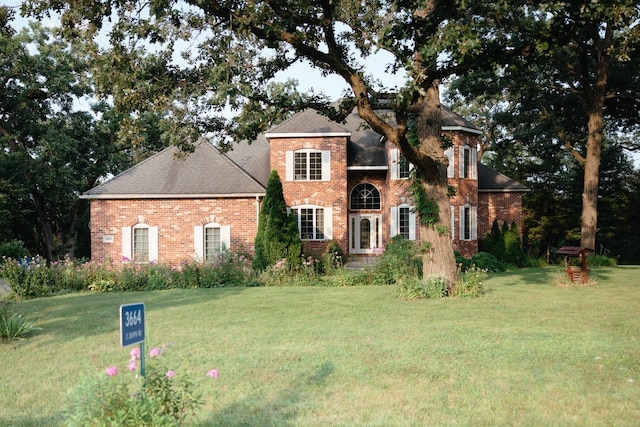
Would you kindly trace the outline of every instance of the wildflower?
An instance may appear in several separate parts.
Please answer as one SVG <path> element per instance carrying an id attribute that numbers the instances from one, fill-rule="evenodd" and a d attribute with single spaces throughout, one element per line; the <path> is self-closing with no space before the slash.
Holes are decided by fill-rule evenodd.
<path id="1" fill-rule="evenodd" d="M 150 354 L 149 352 L 149 357 L 152 358 L 160 355 L 161 353 L 161 352 L 160 348 L 156 348 L 158 347 L 151 349 Z"/>
<path id="2" fill-rule="evenodd" d="M 168 370 L 166 374 L 166 377 L 169 378 L 173 378 L 175 375 L 174 371 L 170 370 Z"/>
<path id="3" fill-rule="evenodd" d="M 133 371 L 137 369 L 137 363 L 135 361 L 131 361 L 128 365 L 128 367 L 129 371 Z"/>
<path id="4" fill-rule="evenodd" d="M 130 361 L 132 361 L 132 362 L 139 359 L 140 357 L 140 350 L 137 346 L 130 351 Z"/>
<path id="5" fill-rule="evenodd" d="M 112 376 L 116 376 L 117 374 L 117 367 L 113 366 L 111 367 L 107 367 L 106 370 L 106 375 L 111 377 Z"/>
<path id="6" fill-rule="evenodd" d="M 211 378 L 215 378 L 218 379 L 219 377 L 219 373 L 218 369 L 212 369 L 208 371 L 206 375 Z"/>

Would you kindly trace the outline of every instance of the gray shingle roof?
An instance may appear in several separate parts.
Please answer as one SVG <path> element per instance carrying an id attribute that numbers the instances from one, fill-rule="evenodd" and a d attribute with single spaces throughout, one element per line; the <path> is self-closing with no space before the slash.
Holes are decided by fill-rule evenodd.
<path id="1" fill-rule="evenodd" d="M 266 188 L 270 173 L 270 148 L 269 143 L 264 135 L 260 135 L 257 140 L 249 144 L 245 141 L 233 145 L 232 150 L 228 151 L 225 155 L 251 176 Z"/>
<path id="2" fill-rule="evenodd" d="M 496 171 L 478 162 L 478 192 L 526 192 L 530 190 L 527 187 Z"/>
<path id="3" fill-rule="evenodd" d="M 265 187 L 226 156 L 222 154 L 208 142 L 201 142 L 195 148 L 195 152 L 179 157 L 175 157 L 179 150 L 175 147 L 170 147 L 130 168 L 106 182 L 84 193 L 81 197 L 87 199 L 169 198 L 219 197 L 256 196 L 265 194 Z"/>

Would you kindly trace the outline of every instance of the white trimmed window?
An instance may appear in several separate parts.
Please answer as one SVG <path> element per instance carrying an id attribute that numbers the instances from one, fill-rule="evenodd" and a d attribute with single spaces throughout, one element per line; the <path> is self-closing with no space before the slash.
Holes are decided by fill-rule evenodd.
<path id="1" fill-rule="evenodd" d="M 150 226 L 144 223 L 139 223 L 131 227 L 122 227 L 122 259 L 132 261 L 138 263 L 142 263 L 157 262 L 158 258 L 158 228 Z"/>
<path id="2" fill-rule="evenodd" d="M 328 240 L 332 239 L 332 208 L 310 205 L 303 205 L 290 208 L 290 210 L 294 215 L 297 221 L 299 231 L 301 240 Z"/>
<path id="3" fill-rule="evenodd" d="M 466 241 L 473 240 L 477 240 L 477 207 L 468 204 L 459 207 L 460 219 L 460 234 L 459 238 Z"/>
<path id="4" fill-rule="evenodd" d="M 330 181 L 330 151 L 324 151 L 309 149 L 293 151 L 286 151 L 286 181 Z"/>
<path id="5" fill-rule="evenodd" d="M 391 180 L 405 179 L 409 178 L 411 171 L 414 167 L 405 157 L 399 150 L 394 148 L 390 150 L 391 162 Z"/>
<path id="6" fill-rule="evenodd" d="M 462 178 L 473 179 L 477 179 L 477 153 L 476 149 L 469 146 L 468 144 L 464 146 L 460 147 L 459 170 L 459 177 Z"/>
<path id="7" fill-rule="evenodd" d="M 396 207 L 391 207 L 390 211 L 391 217 L 391 223 L 390 236 L 393 237 L 397 235 L 400 235 L 409 240 L 416 240 L 416 218 L 415 209 L 408 205 L 404 204 Z"/>
<path id="8" fill-rule="evenodd" d="M 196 226 L 194 228 L 194 249 L 196 259 L 206 261 L 214 259 L 216 253 L 230 248 L 230 226 L 222 226 L 217 223 L 208 223 L 208 224 Z"/>
<path id="9" fill-rule="evenodd" d="M 450 206 L 450 224 L 451 238 L 454 239 L 455 237 L 455 208 L 454 206 Z"/>

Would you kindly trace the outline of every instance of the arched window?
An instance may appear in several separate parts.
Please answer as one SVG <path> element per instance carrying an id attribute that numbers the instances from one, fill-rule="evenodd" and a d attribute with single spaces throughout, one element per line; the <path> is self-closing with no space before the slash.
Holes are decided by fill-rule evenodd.
<path id="1" fill-rule="evenodd" d="M 379 210 L 381 207 L 381 198 L 379 190 L 373 185 L 369 183 L 362 183 L 355 186 L 351 193 L 350 200 L 351 210 Z"/>

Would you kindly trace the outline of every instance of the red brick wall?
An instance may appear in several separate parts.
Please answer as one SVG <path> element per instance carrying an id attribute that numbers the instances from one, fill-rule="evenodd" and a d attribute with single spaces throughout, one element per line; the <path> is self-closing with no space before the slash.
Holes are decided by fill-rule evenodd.
<path id="1" fill-rule="evenodd" d="M 315 138 L 270 138 L 270 154 L 271 170 L 276 169 L 282 182 L 286 206 L 290 207 L 309 204 L 332 208 L 333 222 L 333 238 L 346 253 L 348 241 L 347 226 L 348 217 L 347 168 L 347 141 L 345 137 L 317 137 Z M 294 151 L 300 149 L 331 150 L 330 181 L 286 181 L 286 151 Z M 323 252 L 328 242 L 307 242 L 305 246 L 316 252 Z"/>
<path id="2" fill-rule="evenodd" d="M 510 225 L 515 221 L 522 239 L 522 192 L 497 192 L 495 193 L 479 193 L 478 216 L 478 238 L 482 239 L 491 229 L 493 222 L 497 219 L 502 228 L 502 223 L 506 221 Z"/>
<path id="3" fill-rule="evenodd" d="M 90 222 L 92 260 L 101 262 L 109 260 L 117 265 L 121 264 L 122 248 L 122 227 L 129 227 L 141 222 L 158 228 L 158 250 L 159 262 L 178 266 L 183 260 L 194 260 L 194 226 L 212 222 L 216 222 L 223 226 L 231 225 L 231 250 L 235 252 L 246 251 L 252 253 L 254 239 L 257 229 L 257 202 L 255 198 L 244 199 L 152 199 L 130 200 L 91 200 L 91 224 Z"/>

